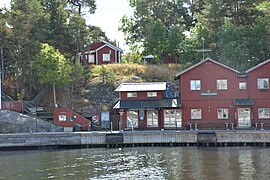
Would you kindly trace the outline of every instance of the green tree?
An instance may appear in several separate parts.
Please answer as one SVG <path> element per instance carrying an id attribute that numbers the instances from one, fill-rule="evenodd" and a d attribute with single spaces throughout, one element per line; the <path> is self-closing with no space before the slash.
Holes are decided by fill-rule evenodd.
<path id="1" fill-rule="evenodd" d="M 48 17 L 44 11 L 43 7 L 41 5 L 40 1 L 36 0 L 27 0 L 23 1 L 19 0 L 14 0 L 11 6 L 10 10 L 6 10 L 5 15 L 5 24 L 6 38 L 3 44 L 4 44 L 7 56 L 5 63 L 10 75 L 14 77 L 16 88 L 16 94 L 28 94 L 27 91 L 28 87 L 32 87 L 32 78 L 27 78 L 32 75 L 31 73 L 31 68 L 29 68 L 29 64 L 31 60 L 32 56 L 38 52 L 38 46 L 39 42 L 45 41 L 46 37 L 43 35 L 47 33 Z"/>
<path id="2" fill-rule="evenodd" d="M 149 25 L 147 28 L 147 34 L 145 38 L 144 49 L 145 47 L 144 53 L 145 55 L 152 54 L 155 56 L 155 62 L 153 62 L 154 64 L 162 62 L 161 61 L 161 59 L 166 47 L 166 28 L 163 23 L 159 20 L 157 20 Z"/>
<path id="3" fill-rule="evenodd" d="M 125 35 L 126 44 L 130 45 L 139 44 L 143 42 L 143 47 L 145 50 L 144 54 L 151 53 L 158 57 L 158 61 L 161 62 L 161 57 L 169 54 L 176 56 L 175 45 L 180 42 L 172 41 L 171 37 L 173 34 L 179 36 L 185 31 L 190 29 L 193 25 L 193 20 L 186 5 L 190 1 L 186 0 L 173 0 L 175 1 L 167 0 L 162 1 L 156 0 L 130 0 L 130 5 L 134 10 L 134 15 L 131 17 L 124 16 L 121 20 L 121 24 L 119 28 Z M 173 45 L 167 44 L 169 43 L 173 43 Z M 180 28 L 173 28 L 178 27 Z"/>
<path id="4" fill-rule="evenodd" d="M 54 104 L 56 104 L 55 86 L 62 86 L 67 84 L 72 81 L 71 80 L 72 67 L 69 62 L 58 50 L 53 47 L 48 45 L 49 44 L 41 44 L 39 53 L 35 56 L 33 61 L 32 64 L 35 71 L 38 77 L 41 84 L 48 84 L 53 85 L 54 91 Z"/>

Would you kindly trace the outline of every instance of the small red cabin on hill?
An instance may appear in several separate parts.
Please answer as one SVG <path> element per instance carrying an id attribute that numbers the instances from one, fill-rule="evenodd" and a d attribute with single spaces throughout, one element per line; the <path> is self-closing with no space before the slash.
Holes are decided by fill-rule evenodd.
<path id="1" fill-rule="evenodd" d="M 102 64 L 121 63 L 122 50 L 108 42 L 104 41 L 99 41 L 101 42 L 97 42 L 90 45 L 89 51 L 86 51 L 85 54 L 86 64 L 89 65 L 100 65 Z M 79 62 L 82 63 L 83 61 L 83 56 L 80 52 L 78 59 L 79 57 Z"/>

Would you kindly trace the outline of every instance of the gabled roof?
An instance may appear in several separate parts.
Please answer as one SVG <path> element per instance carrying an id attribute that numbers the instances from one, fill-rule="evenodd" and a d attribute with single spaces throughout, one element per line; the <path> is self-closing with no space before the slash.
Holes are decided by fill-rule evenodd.
<path id="1" fill-rule="evenodd" d="M 207 61 L 211 61 L 211 62 L 223 67 L 236 73 L 240 73 L 240 72 L 223 64 L 214 60 L 210 58 L 206 58 L 206 59 L 192 66 L 191 66 L 188 68 L 176 74 L 175 77 L 176 78 L 191 70 L 204 63 Z"/>
<path id="2" fill-rule="evenodd" d="M 248 73 L 264 65 L 268 63 L 270 63 L 270 59 L 266 60 L 255 66 L 247 70 L 246 73 Z"/>
<path id="3" fill-rule="evenodd" d="M 144 83 L 122 83 L 115 91 L 121 92 L 125 91 L 126 92 L 145 91 L 162 91 L 166 90 L 166 82 L 148 82 Z"/>
<path id="4" fill-rule="evenodd" d="M 94 50 L 97 51 L 101 49 L 106 46 L 110 47 L 112 49 L 116 50 L 120 52 L 123 52 L 123 50 L 106 41 L 102 40 L 101 42 L 105 44 L 101 46 Z"/>

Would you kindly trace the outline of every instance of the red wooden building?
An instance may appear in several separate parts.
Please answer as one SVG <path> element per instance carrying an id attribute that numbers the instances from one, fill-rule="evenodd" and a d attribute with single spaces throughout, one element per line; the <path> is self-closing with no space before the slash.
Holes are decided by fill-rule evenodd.
<path id="1" fill-rule="evenodd" d="M 99 65 L 104 64 L 119 63 L 120 65 L 121 61 L 122 53 L 123 51 L 119 48 L 115 46 L 108 42 L 104 41 L 99 41 L 101 42 L 97 42 L 90 45 L 89 51 L 86 51 L 85 54 L 86 64 L 91 65 Z M 80 53 L 78 58 L 80 63 L 84 62 L 83 61 L 83 55 Z"/>
<path id="2" fill-rule="evenodd" d="M 270 125 L 270 91 L 269 87 L 270 71 L 270 59 L 269 59 L 246 71 L 248 76 L 247 79 L 247 86 L 248 96 L 249 98 L 254 100 L 254 105 L 249 108 L 251 109 L 246 109 L 245 112 L 250 112 L 251 120 L 254 123 L 262 123 Z"/>
<path id="3" fill-rule="evenodd" d="M 73 131 L 73 128 L 77 128 L 80 130 L 89 130 L 90 128 L 90 120 L 89 120 L 82 116 L 78 114 L 67 108 L 55 108 L 53 113 L 54 119 L 54 124 L 58 126 L 64 127 L 66 131 Z"/>
<path id="4" fill-rule="evenodd" d="M 270 76 L 270 62 L 268 60 L 248 70 L 244 73 L 241 73 L 225 65 L 208 58 L 200 62 L 177 74 L 176 77 L 179 81 L 180 91 L 180 101 L 182 105 L 182 120 L 183 126 L 189 124 L 198 124 L 198 126 L 225 127 L 226 123 L 234 124 L 234 127 L 239 128 L 249 128 L 254 127 L 256 123 L 262 122 L 270 120 L 269 114 L 270 102 L 269 80 Z"/>
<path id="5" fill-rule="evenodd" d="M 171 96 L 170 90 L 166 87 L 166 82 L 150 82 L 146 83 L 122 83 L 115 91 L 119 92 L 119 100 L 113 108 L 119 109 L 120 113 L 120 125 L 122 129 L 155 129 L 172 128 L 181 127 L 181 114 L 180 105 L 175 97 Z"/>

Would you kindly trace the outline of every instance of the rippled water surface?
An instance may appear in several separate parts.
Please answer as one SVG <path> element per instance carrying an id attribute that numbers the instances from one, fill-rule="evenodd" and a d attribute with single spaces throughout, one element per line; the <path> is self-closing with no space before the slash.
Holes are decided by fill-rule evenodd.
<path id="1" fill-rule="evenodd" d="M 49 151 L 22 151 L 0 152 L 0 179 L 186 179 L 244 179 L 263 179 L 267 180 L 270 179 L 270 148 L 264 147 L 223 147 L 217 148 L 195 147 L 138 147 L 134 148 L 124 148 L 108 149 L 104 148 L 90 149 L 61 150 Z"/>

